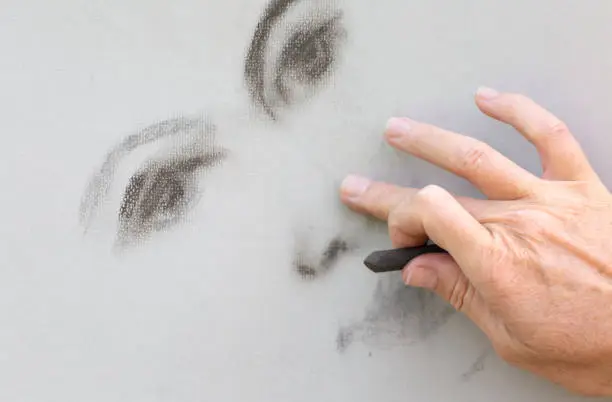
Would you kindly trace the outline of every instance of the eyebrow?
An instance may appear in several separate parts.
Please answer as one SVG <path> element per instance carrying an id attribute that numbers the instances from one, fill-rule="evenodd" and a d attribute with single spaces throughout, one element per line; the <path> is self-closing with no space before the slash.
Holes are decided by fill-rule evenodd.
<path id="1" fill-rule="evenodd" d="M 263 106 L 267 114 L 273 117 L 273 112 L 270 107 L 266 104 L 264 94 L 264 71 L 265 53 L 264 51 L 274 25 L 286 12 L 291 6 L 299 0 L 273 0 L 266 8 L 263 16 L 258 23 L 245 59 L 245 76 L 251 97 L 255 99 L 256 103 Z"/>
<path id="2" fill-rule="evenodd" d="M 129 135 L 107 153 L 104 161 L 98 170 L 91 176 L 81 200 L 79 211 L 79 220 L 86 232 L 103 198 L 107 195 L 114 177 L 116 168 L 121 160 L 138 148 L 164 138 L 170 138 L 195 128 L 198 133 L 211 134 L 215 132 L 215 126 L 206 119 L 201 117 L 178 117 L 163 121 L 145 128 L 136 133 Z"/>

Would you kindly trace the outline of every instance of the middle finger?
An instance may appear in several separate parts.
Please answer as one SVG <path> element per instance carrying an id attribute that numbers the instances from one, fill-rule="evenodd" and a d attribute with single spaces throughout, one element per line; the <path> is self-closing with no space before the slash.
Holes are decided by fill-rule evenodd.
<path id="1" fill-rule="evenodd" d="M 484 194 L 491 199 L 501 199 L 512 200 L 522 198 L 533 193 L 535 185 L 539 179 L 531 173 L 520 167 L 484 142 L 430 125 L 416 122 L 403 118 L 394 118 L 389 121 L 386 132 L 386 138 L 392 146 L 434 164 L 467 180 L 474 185 Z"/>

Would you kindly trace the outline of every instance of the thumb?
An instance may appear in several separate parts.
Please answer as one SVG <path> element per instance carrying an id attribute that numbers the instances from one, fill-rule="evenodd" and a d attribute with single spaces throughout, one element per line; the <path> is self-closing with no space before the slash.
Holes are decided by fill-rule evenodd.
<path id="1" fill-rule="evenodd" d="M 485 332 L 491 327 L 491 318 L 490 313 L 483 299 L 452 257 L 447 254 L 425 254 L 414 259 L 403 269 L 402 276 L 406 285 L 431 290 L 454 307 L 458 311 L 463 313 Z"/>

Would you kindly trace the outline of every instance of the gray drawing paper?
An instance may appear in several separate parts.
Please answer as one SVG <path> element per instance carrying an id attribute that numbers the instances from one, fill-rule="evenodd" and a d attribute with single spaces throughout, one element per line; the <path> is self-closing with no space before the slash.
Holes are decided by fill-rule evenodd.
<path id="1" fill-rule="evenodd" d="M 583 399 L 507 365 L 494 354 L 486 337 L 468 320 L 430 292 L 404 287 L 399 273 L 375 275 L 361 263 L 371 251 L 390 247 L 385 224 L 351 212 L 339 202 L 339 184 L 349 172 L 416 188 L 435 183 L 461 195 L 480 196 L 467 182 L 413 157 L 394 151 L 382 138 L 387 118 L 402 115 L 480 138 L 535 174 L 541 170 L 535 150 L 517 132 L 480 114 L 473 101 L 475 90 L 482 85 L 529 95 L 563 119 L 579 140 L 605 183 L 612 184 L 612 101 L 612 54 L 604 40 L 612 36 L 612 4 L 605 0 L 573 1 L 327 0 L 128 0 L 78 1 L 6 0 L 0 12 L 0 131 L 3 137 L 0 257 L 0 400 L 9 402 L 384 401 L 513 401 L 569 402 Z"/>

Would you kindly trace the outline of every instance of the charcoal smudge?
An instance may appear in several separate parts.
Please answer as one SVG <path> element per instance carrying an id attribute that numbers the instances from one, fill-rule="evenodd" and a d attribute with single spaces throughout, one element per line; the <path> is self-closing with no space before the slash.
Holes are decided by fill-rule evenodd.
<path id="1" fill-rule="evenodd" d="M 406 287 L 397 275 L 389 275 L 384 278 L 379 279 L 371 302 L 362 319 L 357 322 L 341 327 L 338 331 L 338 337 L 351 340 L 351 342 L 343 342 L 344 348 L 336 348 L 340 352 L 345 351 L 350 343 L 357 341 L 376 347 L 381 348 L 410 345 L 424 340 L 431 336 L 449 320 L 456 312 L 453 308 L 435 294 L 427 290 L 419 288 Z"/>

